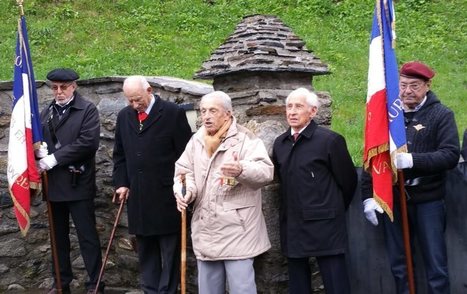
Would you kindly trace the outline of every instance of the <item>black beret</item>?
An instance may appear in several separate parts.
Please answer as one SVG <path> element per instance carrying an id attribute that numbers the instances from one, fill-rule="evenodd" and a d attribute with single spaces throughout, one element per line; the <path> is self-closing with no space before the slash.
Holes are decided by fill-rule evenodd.
<path id="1" fill-rule="evenodd" d="M 63 82 L 74 81 L 78 79 L 79 79 L 79 75 L 73 70 L 68 68 L 58 68 L 51 71 L 47 74 L 47 79 L 51 81 Z"/>
<path id="2" fill-rule="evenodd" d="M 420 78 L 424 80 L 429 80 L 433 78 L 435 74 L 433 70 L 431 68 L 424 64 L 420 62 L 414 61 L 413 61 L 403 64 L 400 70 L 400 75 L 408 77 L 411 77 Z"/>

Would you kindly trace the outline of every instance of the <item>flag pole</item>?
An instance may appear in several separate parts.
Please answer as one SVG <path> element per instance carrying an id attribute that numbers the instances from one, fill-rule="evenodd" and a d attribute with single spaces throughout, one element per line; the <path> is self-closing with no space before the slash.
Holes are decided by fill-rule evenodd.
<path id="1" fill-rule="evenodd" d="M 47 173 L 44 171 L 42 174 L 42 181 L 43 188 L 42 192 L 43 198 L 47 203 L 47 212 L 49 224 L 49 231 L 51 243 L 51 247 L 54 267 L 55 277 L 55 287 L 58 293 L 60 294 L 62 293 L 61 280 L 57 249 L 55 235 L 55 229 L 51 204 L 48 198 L 48 180 Z"/>
<path id="2" fill-rule="evenodd" d="M 53 261 L 55 272 L 55 287 L 58 293 L 62 293 L 60 270 L 58 259 L 57 249 L 55 237 L 55 232 L 51 205 L 48 196 L 48 182 L 47 173 L 43 171 L 42 176 L 42 189 L 43 199 L 45 199 L 47 203 L 47 210 L 49 225 L 49 230 L 51 242 L 51 246 Z M 24 16 L 23 0 L 16 0 L 18 6 L 20 10 L 20 16 L 18 33 L 22 35 L 21 20 Z M 36 85 L 31 85 L 34 87 Z"/>
<path id="3" fill-rule="evenodd" d="M 402 223 L 402 228 L 406 261 L 408 281 L 409 291 L 410 294 L 415 294 L 414 269 L 413 271 L 412 256 L 410 242 L 409 225 L 408 220 L 407 205 L 406 200 L 407 202 L 404 186 L 404 176 L 402 171 L 398 170 L 399 187 L 401 215 Z"/>

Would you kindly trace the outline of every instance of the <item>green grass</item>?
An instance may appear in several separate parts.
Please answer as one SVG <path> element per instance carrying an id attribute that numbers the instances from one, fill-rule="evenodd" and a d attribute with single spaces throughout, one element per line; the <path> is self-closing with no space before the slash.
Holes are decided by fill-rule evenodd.
<path id="1" fill-rule="evenodd" d="M 25 12 L 27 18 L 32 55 L 37 79 L 44 79 L 47 72 L 54 67 L 66 66 L 75 68 L 83 78 L 116 75 L 142 74 L 147 75 L 166 75 L 190 79 L 200 66 L 234 29 L 244 16 L 257 13 L 277 15 L 299 36 L 306 41 L 308 48 L 330 66 L 332 75 L 315 77 L 313 83 L 316 90 L 330 92 L 333 99 L 333 113 L 332 128 L 345 136 L 355 163 L 360 165 L 362 157 L 364 109 L 367 88 L 368 44 L 374 4 L 373 0 L 174 0 L 75 0 L 24 0 Z M 467 0 L 400 0 L 395 2 L 396 8 L 397 56 L 399 63 L 416 59 L 421 60 L 431 65 L 436 71 L 433 88 L 444 103 L 455 111 L 460 134 L 467 126 L 466 76 L 467 70 Z M 1 0 L 0 5 L 0 14 L 2 21 L 0 28 L 0 80 L 12 80 L 15 39 L 19 11 L 15 0 Z"/>

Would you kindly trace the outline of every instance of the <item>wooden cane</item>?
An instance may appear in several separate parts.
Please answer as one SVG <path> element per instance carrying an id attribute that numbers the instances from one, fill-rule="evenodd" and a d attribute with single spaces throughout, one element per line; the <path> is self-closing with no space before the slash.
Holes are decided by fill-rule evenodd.
<path id="1" fill-rule="evenodd" d="M 99 286 L 104 273 L 106 262 L 107 262 L 111 246 L 115 235 L 116 229 L 118 225 L 125 202 L 123 199 L 121 202 L 120 200 L 120 205 L 117 214 L 110 237 L 109 241 L 104 258 L 104 260 L 101 266 L 101 267 L 96 286 L 94 290 L 94 294 L 98 293 Z M 116 201 L 116 193 L 114 193 L 112 202 L 115 203 Z"/>
<path id="2" fill-rule="evenodd" d="M 185 294 L 186 292 L 186 209 L 184 209 L 181 213 L 181 294 Z M 186 192 L 186 190 L 185 175 L 181 175 L 182 189 L 182 195 L 185 196 Z"/>
<path id="3" fill-rule="evenodd" d="M 48 198 L 48 180 L 47 173 L 44 171 L 42 174 L 42 193 L 43 199 L 47 204 L 47 212 L 49 224 L 49 231 L 51 244 L 52 256 L 55 272 L 55 287 L 58 293 L 61 294 L 62 292 L 61 279 L 59 263 L 58 258 L 57 248 L 55 236 L 55 227 L 53 219 L 53 214 L 51 204 Z"/>

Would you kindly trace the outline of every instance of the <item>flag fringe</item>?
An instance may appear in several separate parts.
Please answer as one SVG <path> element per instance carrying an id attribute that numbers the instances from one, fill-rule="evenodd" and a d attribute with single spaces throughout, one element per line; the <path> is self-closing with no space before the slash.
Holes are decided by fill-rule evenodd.
<path id="1" fill-rule="evenodd" d="M 366 159 L 364 162 L 364 167 L 365 171 L 368 171 L 370 166 L 371 159 L 377 155 L 387 151 L 389 151 L 389 145 L 388 143 L 384 143 L 384 144 L 379 145 L 368 150 L 367 154 Z"/>
<path id="2" fill-rule="evenodd" d="M 10 195 L 12 199 L 14 205 L 14 209 L 16 209 L 24 218 L 27 221 L 26 224 L 25 228 L 23 228 L 20 226 L 19 226 L 22 236 L 25 237 L 30 227 L 30 219 L 29 215 L 25 210 L 20 204 L 17 200 L 13 193 L 11 189 L 9 189 Z"/>
<path id="3" fill-rule="evenodd" d="M 392 222 L 394 221 L 393 214 L 393 213 L 392 209 L 388 206 L 386 202 L 381 199 L 378 195 L 374 193 L 373 196 L 375 200 L 382 208 L 387 214 L 391 221 Z"/>

